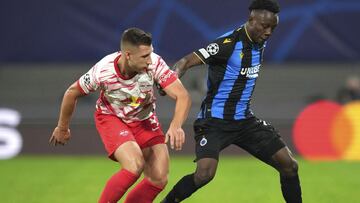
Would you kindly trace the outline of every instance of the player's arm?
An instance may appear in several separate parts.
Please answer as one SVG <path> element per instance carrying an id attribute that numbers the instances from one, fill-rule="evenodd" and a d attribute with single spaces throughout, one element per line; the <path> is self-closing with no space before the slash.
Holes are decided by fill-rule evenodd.
<path id="1" fill-rule="evenodd" d="M 222 37 L 217 39 L 211 43 L 205 48 L 201 48 L 187 55 L 179 60 L 175 64 L 171 69 L 177 72 L 179 79 L 183 76 L 187 70 L 193 67 L 203 64 L 219 64 L 225 63 L 231 55 L 234 46 L 236 42 L 233 35 L 227 35 L 229 36 Z M 167 95 L 158 84 L 157 87 L 161 96 Z"/>
<path id="2" fill-rule="evenodd" d="M 64 94 L 60 110 L 60 113 L 58 122 L 57 126 L 54 130 L 52 135 L 49 141 L 51 145 L 52 144 L 56 146 L 57 144 L 64 145 L 69 140 L 71 135 L 69 127 L 71 118 L 76 106 L 77 99 L 82 96 L 87 95 L 79 89 L 77 82 L 75 82 L 68 88 Z"/>
<path id="3" fill-rule="evenodd" d="M 69 87 L 66 91 L 63 98 L 60 110 L 60 114 L 57 127 L 55 128 L 51 137 L 49 141 L 51 145 L 52 144 L 56 146 L 58 144 L 64 145 L 70 138 L 70 131 L 69 127 L 71 118 L 76 106 L 77 99 L 82 96 L 89 94 L 91 92 L 96 91 L 100 84 L 100 83 L 96 77 L 96 73 L 101 71 L 95 65 L 86 73 L 78 80 Z"/>
<path id="4" fill-rule="evenodd" d="M 179 78 L 180 78 L 184 75 L 187 70 L 195 66 L 200 65 L 206 63 L 194 52 L 193 52 L 180 59 L 180 60 L 176 62 L 172 69 L 176 72 L 177 72 Z"/>
<path id="5" fill-rule="evenodd" d="M 166 141 L 167 143 L 169 139 L 170 141 L 170 145 L 172 149 L 181 150 L 183 145 L 185 141 L 185 134 L 182 128 L 183 123 L 184 123 L 187 118 L 191 104 L 191 99 L 189 94 L 182 84 L 179 79 L 176 79 L 176 80 L 164 88 L 164 90 L 170 97 L 176 101 L 175 110 L 175 112 L 173 118 L 171 122 L 168 130 L 166 134 Z"/>
<path id="6" fill-rule="evenodd" d="M 178 61 L 175 64 L 172 68 L 178 75 L 179 79 L 180 78 L 184 75 L 187 70 L 195 66 L 200 65 L 204 63 L 200 57 L 194 52 L 192 53 L 191 53 L 182 58 Z M 166 92 L 162 89 L 160 85 L 156 83 L 156 87 L 158 88 L 158 91 L 161 96 L 165 96 L 166 94 Z"/>
<path id="7" fill-rule="evenodd" d="M 183 76 L 187 70 L 193 67 L 203 64 L 209 64 L 226 62 L 232 52 L 232 48 L 235 46 L 235 41 L 232 36 L 222 37 L 217 39 L 211 43 L 205 48 L 201 48 L 187 55 L 181 59 L 177 62 L 175 64 L 172 69 L 177 72 L 179 79 Z"/>

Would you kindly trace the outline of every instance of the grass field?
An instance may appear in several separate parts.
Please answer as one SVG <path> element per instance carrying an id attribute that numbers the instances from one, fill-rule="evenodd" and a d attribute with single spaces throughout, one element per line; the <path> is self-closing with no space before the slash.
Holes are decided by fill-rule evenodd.
<path id="1" fill-rule="evenodd" d="M 32 156 L 23 156 L 10 160 L 0 161 L 0 203 L 87 203 L 96 202 L 104 184 L 109 176 L 119 168 L 117 164 L 102 157 L 96 157 Z M 281 195 L 277 171 L 250 157 L 221 157 L 217 175 L 214 180 L 184 202 L 189 203 L 239 203 L 256 203 L 260 202 L 273 203 L 284 202 Z M 359 202 L 360 194 L 360 162 L 309 162 L 299 159 L 304 203 L 354 203 Z M 166 193 L 183 175 L 193 171 L 195 166 L 192 162 L 192 157 L 181 157 L 173 156 L 171 162 L 171 171 L 167 188 L 159 196 L 155 202 L 159 202 Z"/>

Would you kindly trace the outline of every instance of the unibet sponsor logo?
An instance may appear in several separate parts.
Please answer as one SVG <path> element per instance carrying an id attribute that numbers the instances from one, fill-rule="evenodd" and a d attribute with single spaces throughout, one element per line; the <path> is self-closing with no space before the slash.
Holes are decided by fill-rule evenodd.
<path id="1" fill-rule="evenodd" d="M 244 75 L 248 78 L 256 78 L 258 77 L 258 73 L 260 69 L 261 64 L 260 66 L 260 64 L 249 68 L 241 68 L 240 74 L 243 75 Z"/>
<path id="2" fill-rule="evenodd" d="M 298 152 L 306 159 L 313 160 L 360 160 L 360 102 L 358 101 L 349 103 L 345 105 L 341 105 L 335 102 L 324 100 L 309 105 L 300 113 L 295 122 L 293 129 L 293 140 Z"/>

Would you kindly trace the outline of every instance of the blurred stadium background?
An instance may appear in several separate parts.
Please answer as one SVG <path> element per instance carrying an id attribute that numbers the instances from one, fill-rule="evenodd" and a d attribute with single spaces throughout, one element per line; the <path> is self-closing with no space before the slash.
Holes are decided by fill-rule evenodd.
<path id="1" fill-rule="evenodd" d="M 95 128 L 92 117 L 97 94 L 80 99 L 72 123 L 72 140 L 66 147 L 54 148 L 48 145 L 48 140 L 56 124 L 62 96 L 67 87 L 107 54 L 118 50 L 120 36 L 123 30 L 129 27 L 139 27 L 153 34 L 155 52 L 163 56 L 170 66 L 178 59 L 188 53 L 203 46 L 216 37 L 243 24 L 247 19 L 248 13 L 247 6 L 249 1 L 215 1 L 165 0 L 101 1 L 89 0 L 57 1 L 33 0 L 1 1 L 0 65 L 0 160 L 0 186 L 0 202 L 56 202 L 57 190 L 63 191 L 65 195 L 60 198 L 61 202 L 94 202 L 106 179 L 117 166 L 106 160 L 104 150 Z M 332 128 L 339 125 L 320 125 L 320 129 L 327 128 L 337 132 L 313 140 L 307 136 L 303 144 L 313 147 L 325 144 L 321 152 L 311 151 L 317 160 L 338 160 L 330 162 L 311 162 L 304 160 L 293 138 L 294 124 L 300 113 L 311 104 L 320 100 L 337 102 L 337 96 L 350 76 L 360 77 L 360 28 L 356 22 L 360 17 L 360 2 L 356 0 L 295 0 L 289 1 L 279 0 L 281 6 L 280 23 L 266 47 L 264 61 L 251 105 L 256 115 L 272 123 L 278 130 L 302 163 L 304 168 L 302 172 L 305 202 L 357 202 L 356 188 L 360 188 L 359 164 L 360 154 L 360 112 L 358 103 L 349 109 L 353 112 L 350 118 L 353 130 Z M 252 190 L 240 194 L 232 176 L 225 176 L 231 169 L 237 173 L 251 174 L 255 177 L 264 172 L 250 168 L 267 167 L 255 162 L 251 162 L 243 151 L 231 147 L 223 153 L 232 157 L 224 159 L 237 165 L 226 164 L 219 169 L 224 171 L 209 188 L 187 202 L 219 202 L 222 194 L 237 197 L 222 202 L 261 202 L 262 198 L 274 202 L 282 201 L 275 173 L 269 169 L 264 169 L 265 179 L 273 181 L 274 186 L 261 187 L 269 181 L 253 183 L 251 178 L 247 183 L 258 191 L 251 196 Z M 205 67 L 201 66 L 184 76 L 183 82 L 192 95 L 193 105 L 185 129 L 188 138 L 183 151 L 171 153 L 174 160 L 169 188 L 186 171 L 191 171 L 194 166 L 191 162 L 193 155 L 192 124 L 197 114 L 205 89 Z M 32 192 L 23 199 L 18 195 L 32 187 L 46 188 L 46 184 L 39 183 L 38 179 L 44 178 L 56 182 L 62 167 L 78 168 L 85 163 L 84 172 L 92 166 L 80 160 L 86 160 L 104 169 L 76 174 L 86 174 L 81 180 L 84 184 L 89 176 L 100 176 L 94 187 L 82 191 L 92 195 L 76 194 L 58 188 L 69 187 L 68 176 L 55 189 L 47 191 L 54 195 L 38 199 L 40 190 Z M 158 97 L 157 111 L 165 131 L 173 113 L 173 101 L 164 97 Z M 334 156 L 333 147 L 346 152 L 346 143 L 356 153 L 351 156 Z M 327 143 L 335 137 L 341 143 L 334 147 Z M 71 161 L 63 164 L 51 162 L 52 158 Z M 217 195 L 215 187 L 222 184 L 223 191 Z M 210 191 L 216 195 L 209 201 L 205 200 Z M 34 182 L 28 177 L 21 177 L 22 172 L 33 176 Z M 237 196 L 256 197 L 252 199 L 242 199 Z M 265 191 L 270 187 L 277 188 L 273 192 Z M 27 185 L 21 180 L 29 181 L 34 184 Z M 89 199 L 75 199 L 86 195 Z M 81 159 L 76 157 L 84 155 L 88 158 Z M 343 178 L 335 179 L 340 174 L 344 174 Z M 309 126 L 308 134 L 314 133 Z M 312 155 L 303 157 L 311 159 Z M 33 168 L 35 173 L 29 173 Z"/>

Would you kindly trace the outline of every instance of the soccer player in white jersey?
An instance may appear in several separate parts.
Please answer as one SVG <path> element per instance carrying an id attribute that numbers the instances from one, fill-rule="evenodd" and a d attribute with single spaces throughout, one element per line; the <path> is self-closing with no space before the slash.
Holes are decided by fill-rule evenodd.
<path id="1" fill-rule="evenodd" d="M 151 35 L 138 28 L 131 28 L 123 32 L 121 40 L 121 51 L 106 56 L 95 65 L 77 81 L 67 89 L 62 102 L 58 124 L 54 130 L 49 142 L 54 145 L 65 145 L 70 138 L 70 120 L 76 105 L 76 99 L 100 89 L 100 96 L 96 103 L 95 120 L 96 126 L 108 154 L 109 158 L 121 164 L 121 169 L 109 179 L 98 202 L 103 203 L 115 203 L 122 197 L 129 187 L 135 183 L 143 172 L 145 178 L 135 186 L 127 195 L 125 203 L 151 203 L 167 184 L 167 178 L 169 167 L 169 155 L 166 143 L 169 139 L 171 148 L 181 150 L 185 137 L 182 125 L 187 117 L 191 102 L 189 95 L 177 77 L 176 73 L 170 70 L 162 58 L 153 52 Z M 158 83 L 164 90 L 176 103 L 173 119 L 165 136 L 160 125 L 155 113 L 155 100 L 153 88 L 154 81 Z"/>

